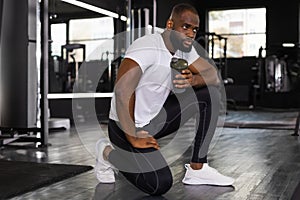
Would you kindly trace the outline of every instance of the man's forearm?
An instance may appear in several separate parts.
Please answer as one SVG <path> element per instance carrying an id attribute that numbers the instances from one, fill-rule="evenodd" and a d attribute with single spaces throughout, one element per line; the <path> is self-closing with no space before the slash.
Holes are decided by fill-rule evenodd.
<path id="1" fill-rule="evenodd" d="M 127 138 L 128 134 L 130 136 L 135 136 L 136 131 L 134 119 L 134 104 L 135 98 L 133 94 L 130 98 L 128 97 L 120 96 L 116 95 L 116 107 L 117 113 L 121 127 L 120 127 L 126 135 Z"/>
<path id="2" fill-rule="evenodd" d="M 133 147 L 138 148 L 154 148 L 159 149 L 159 146 L 157 142 L 153 137 L 149 135 L 147 131 L 143 131 L 136 132 L 136 129 L 133 115 L 134 109 L 134 101 L 135 101 L 134 97 L 131 97 L 129 101 L 124 100 L 124 98 L 118 99 L 116 99 L 118 103 L 116 104 L 117 108 L 118 118 L 119 116 L 119 121 L 121 125 L 121 128 L 123 131 L 127 140 Z"/>
<path id="3" fill-rule="evenodd" d="M 195 87 L 200 87 L 208 85 L 216 85 L 220 83 L 220 81 L 216 70 L 214 69 L 201 74 L 194 74 L 193 77 L 192 86 Z"/>

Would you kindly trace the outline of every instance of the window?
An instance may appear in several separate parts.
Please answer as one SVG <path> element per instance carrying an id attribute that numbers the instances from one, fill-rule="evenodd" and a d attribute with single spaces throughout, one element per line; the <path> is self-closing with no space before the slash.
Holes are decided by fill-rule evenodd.
<path id="1" fill-rule="evenodd" d="M 51 24 L 51 40 L 53 41 L 51 44 L 51 55 L 56 56 L 60 56 L 61 54 L 61 46 L 66 44 L 66 27 L 67 27 L 65 23 L 61 23 L 57 24 Z"/>
<path id="2" fill-rule="evenodd" d="M 100 17 L 102 18 L 79 19 L 70 20 L 69 26 L 70 26 L 69 32 L 69 36 L 70 44 L 75 43 L 86 44 L 86 60 L 92 60 L 101 59 L 107 52 L 112 53 L 113 51 L 113 46 L 114 26 L 112 17 Z M 74 55 L 80 57 L 83 55 Z"/>
<path id="3" fill-rule="evenodd" d="M 257 56 L 260 47 L 265 48 L 266 44 L 266 8 L 253 8 L 251 9 L 243 9 L 221 10 L 209 11 L 208 16 L 209 16 L 208 21 L 209 32 L 214 33 L 223 37 L 227 40 L 227 49 L 226 53 L 227 57 Z M 224 41 L 219 40 L 218 38 L 214 38 L 213 45 L 212 47 L 212 42 L 209 42 L 209 47 L 210 51 L 213 47 L 213 51 L 209 52 L 211 56 L 215 58 L 222 57 L 223 51 Z"/>

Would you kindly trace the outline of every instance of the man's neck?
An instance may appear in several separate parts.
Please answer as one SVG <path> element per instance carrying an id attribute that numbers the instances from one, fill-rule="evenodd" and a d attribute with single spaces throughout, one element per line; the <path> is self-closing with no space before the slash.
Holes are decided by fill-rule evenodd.
<path id="1" fill-rule="evenodd" d="M 176 51 L 176 50 L 172 44 L 170 38 L 170 31 L 168 30 L 166 30 L 161 34 L 166 47 L 172 55 L 174 55 Z"/>

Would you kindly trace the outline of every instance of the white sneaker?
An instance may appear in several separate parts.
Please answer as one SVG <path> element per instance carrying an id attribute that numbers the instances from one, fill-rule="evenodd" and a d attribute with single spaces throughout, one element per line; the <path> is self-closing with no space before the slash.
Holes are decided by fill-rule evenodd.
<path id="1" fill-rule="evenodd" d="M 190 164 L 185 164 L 185 168 L 187 169 L 185 176 L 182 181 L 184 184 L 195 185 L 212 185 L 225 186 L 229 186 L 233 184 L 234 183 L 234 179 L 230 177 L 225 176 L 221 174 L 215 169 L 211 167 L 206 163 L 204 163 L 202 169 L 198 170 L 193 170 L 190 166 Z"/>
<path id="2" fill-rule="evenodd" d="M 112 146 L 110 142 L 106 139 L 105 138 L 97 141 L 96 146 L 96 157 L 97 155 L 96 161 L 95 172 L 96 176 L 100 183 L 113 183 L 115 182 L 114 169 L 113 165 L 108 162 L 109 161 L 104 160 L 103 156 L 103 152 L 106 146 Z"/>

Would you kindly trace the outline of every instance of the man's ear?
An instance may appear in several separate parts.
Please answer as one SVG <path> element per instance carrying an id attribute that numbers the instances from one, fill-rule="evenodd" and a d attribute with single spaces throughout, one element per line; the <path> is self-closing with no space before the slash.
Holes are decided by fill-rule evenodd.
<path id="1" fill-rule="evenodd" d="M 166 27 L 167 25 L 167 29 L 173 29 L 173 24 L 174 26 L 173 20 L 169 19 L 168 19 L 167 23 Z"/>

